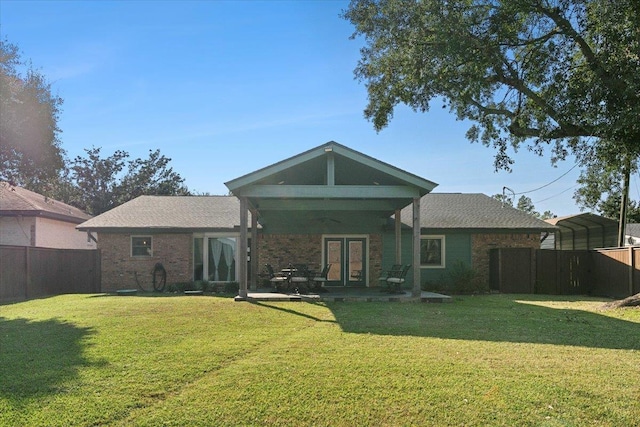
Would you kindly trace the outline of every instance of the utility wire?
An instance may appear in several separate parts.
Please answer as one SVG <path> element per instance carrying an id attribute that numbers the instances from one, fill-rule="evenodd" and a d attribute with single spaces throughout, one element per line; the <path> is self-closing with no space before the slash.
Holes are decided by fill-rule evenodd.
<path id="1" fill-rule="evenodd" d="M 514 193 L 514 196 L 519 195 L 531 193 L 537 191 L 546 187 L 556 182 L 565 176 L 574 169 L 578 166 L 577 162 L 575 165 L 566 172 L 559 177 L 552 181 L 540 187 L 527 191 L 522 192 Z"/>
<path id="2" fill-rule="evenodd" d="M 561 192 L 551 196 L 544 199 L 542 199 L 531 203 L 537 204 L 548 200 L 558 196 L 578 186 L 578 184 L 576 184 L 566 189 Z"/>

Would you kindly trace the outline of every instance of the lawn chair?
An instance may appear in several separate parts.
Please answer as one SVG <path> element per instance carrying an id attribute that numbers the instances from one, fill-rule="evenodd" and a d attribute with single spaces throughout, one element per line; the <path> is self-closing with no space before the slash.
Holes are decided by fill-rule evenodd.
<path id="1" fill-rule="evenodd" d="M 276 291 L 282 291 L 282 285 L 288 282 L 288 277 L 280 273 L 275 273 L 272 266 L 269 264 L 265 264 L 265 268 L 267 271 L 267 276 L 269 281 Z"/>
<path id="2" fill-rule="evenodd" d="M 318 276 L 314 277 L 311 279 L 314 285 L 313 288 L 314 291 L 325 291 L 327 290 L 323 288 L 328 280 L 329 279 L 327 279 L 329 271 L 331 267 L 331 264 L 326 264 L 321 271 Z"/>
<path id="3" fill-rule="evenodd" d="M 401 289 L 402 285 L 405 281 L 406 274 L 412 265 L 408 264 L 403 266 L 401 270 L 393 275 L 387 278 L 388 292 L 393 293 L 402 293 Z"/>
<path id="4" fill-rule="evenodd" d="M 381 288 L 382 286 L 382 291 L 389 291 L 389 285 L 386 279 L 399 275 L 403 268 L 403 264 L 395 264 L 388 270 L 384 271 L 378 279 L 378 283 L 379 281 Z"/>
<path id="5" fill-rule="evenodd" d="M 291 285 L 295 293 L 303 293 L 308 290 L 309 278 L 310 273 L 306 264 L 295 264 L 293 270 L 290 280 Z"/>

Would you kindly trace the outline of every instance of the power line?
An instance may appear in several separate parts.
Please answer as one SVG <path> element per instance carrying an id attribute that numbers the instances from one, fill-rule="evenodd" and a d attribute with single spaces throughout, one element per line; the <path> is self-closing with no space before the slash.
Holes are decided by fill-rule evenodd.
<path id="1" fill-rule="evenodd" d="M 576 164 L 566 172 L 559 177 L 552 181 L 544 185 L 534 189 L 527 191 L 522 192 L 514 193 L 514 196 L 519 195 L 531 193 L 537 191 L 546 187 L 556 182 L 565 176 L 574 169 L 578 166 L 577 162 Z"/>
<path id="2" fill-rule="evenodd" d="M 578 186 L 578 184 L 576 184 L 566 189 L 561 192 L 546 198 L 532 203 L 537 204 L 548 200 L 558 196 Z"/>

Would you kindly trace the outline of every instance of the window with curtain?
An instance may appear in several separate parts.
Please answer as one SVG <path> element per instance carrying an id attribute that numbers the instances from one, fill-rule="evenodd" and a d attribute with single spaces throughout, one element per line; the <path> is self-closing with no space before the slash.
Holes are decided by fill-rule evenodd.
<path id="1" fill-rule="evenodd" d="M 445 241 L 444 236 L 422 236 L 421 238 L 420 253 L 421 267 L 442 268 L 445 266 L 445 253 L 444 249 L 445 245 Z"/>
<path id="2" fill-rule="evenodd" d="M 210 281 L 223 282 L 231 282 L 236 281 L 236 266 L 237 238 L 232 236 L 228 237 L 194 237 L 194 269 L 193 274 L 194 280 L 202 280 L 205 278 Z"/>
<path id="3" fill-rule="evenodd" d="M 148 256 L 152 256 L 152 236 L 131 236 L 131 257 Z"/>

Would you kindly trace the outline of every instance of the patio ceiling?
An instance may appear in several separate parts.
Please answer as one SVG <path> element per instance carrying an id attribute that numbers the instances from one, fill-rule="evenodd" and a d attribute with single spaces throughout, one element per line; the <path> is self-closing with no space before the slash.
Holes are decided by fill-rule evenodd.
<path id="1" fill-rule="evenodd" d="M 298 155 L 225 183 L 234 195 L 246 198 L 250 207 L 256 210 L 261 222 L 273 220 L 307 221 L 312 220 L 341 222 L 385 220 L 397 210 L 409 205 L 413 200 L 430 192 L 437 184 L 331 141 Z"/>

